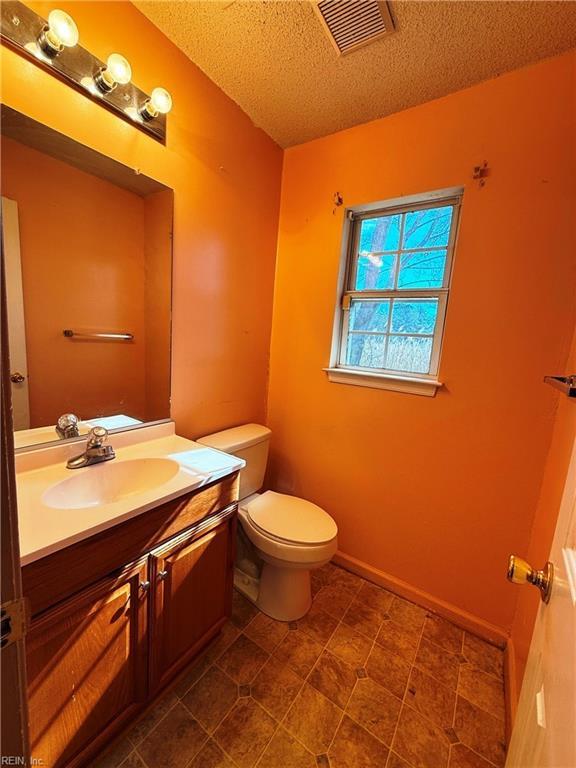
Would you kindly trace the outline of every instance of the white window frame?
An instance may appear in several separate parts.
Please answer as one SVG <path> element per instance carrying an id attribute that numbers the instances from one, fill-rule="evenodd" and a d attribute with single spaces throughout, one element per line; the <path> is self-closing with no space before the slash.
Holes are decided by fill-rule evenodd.
<path id="1" fill-rule="evenodd" d="M 347 208 L 345 214 L 342 241 L 341 263 L 338 287 L 338 299 L 335 313 L 330 366 L 325 369 L 331 382 L 399 391 L 430 396 L 434 396 L 443 383 L 438 380 L 438 375 L 447 308 L 463 193 L 463 187 L 457 187 L 375 203 Z M 386 216 L 418 210 L 442 206 L 451 204 L 454 209 L 447 252 L 443 283 L 440 288 L 407 290 L 401 289 L 362 291 L 354 289 L 359 234 L 362 220 L 379 216 Z M 429 335 L 433 340 L 429 373 L 404 372 L 388 369 L 349 367 L 345 365 L 351 300 L 373 299 L 424 298 L 438 298 L 438 309 L 434 333 Z"/>

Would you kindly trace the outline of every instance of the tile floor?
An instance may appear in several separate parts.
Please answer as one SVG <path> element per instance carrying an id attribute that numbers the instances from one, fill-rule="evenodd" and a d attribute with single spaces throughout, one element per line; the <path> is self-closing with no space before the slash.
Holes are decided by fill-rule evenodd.
<path id="1" fill-rule="evenodd" d="M 271 620 L 235 591 L 233 618 L 203 655 L 149 711 L 94 765 L 104 768 L 346 768 L 501 768 L 505 759 L 503 652 L 427 611 L 336 566 L 328 565 L 313 575 L 313 608 L 303 620 L 287 624 Z"/>

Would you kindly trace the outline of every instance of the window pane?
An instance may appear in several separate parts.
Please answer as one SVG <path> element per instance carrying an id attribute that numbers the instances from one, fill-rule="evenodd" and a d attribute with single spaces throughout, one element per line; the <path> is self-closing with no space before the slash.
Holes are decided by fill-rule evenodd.
<path id="1" fill-rule="evenodd" d="M 410 212 L 405 215 L 404 231 L 402 249 L 421 248 L 436 246 L 446 246 L 448 243 L 453 211 L 453 206 L 444 206 L 446 207 L 435 208 Z"/>
<path id="2" fill-rule="evenodd" d="M 350 330 L 357 331 L 372 331 L 385 332 L 388 324 L 390 309 L 390 300 L 385 301 L 352 301 L 350 320 Z"/>
<path id="3" fill-rule="evenodd" d="M 359 248 L 359 252 L 370 253 L 391 250 L 398 250 L 399 246 L 400 232 L 400 226 L 401 214 L 395 215 L 361 220 L 361 226 Z"/>
<path id="4" fill-rule="evenodd" d="M 420 373 L 429 373 L 430 361 L 432 347 L 432 338 L 419 336 L 389 336 L 386 360 L 386 368 L 392 370 Z"/>
<path id="5" fill-rule="evenodd" d="M 394 284 L 394 279 L 396 256 L 392 255 L 377 256 L 371 255 L 363 256 L 358 257 L 355 290 L 385 290 L 393 288 Z"/>
<path id="6" fill-rule="evenodd" d="M 346 362 L 347 365 L 373 368 L 384 368 L 384 359 L 385 337 L 382 335 L 373 335 L 350 333 L 348 339 Z"/>
<path id="7" fill-rule="evenodd" d="M 400 269 L 397 287 L 401 289 L 414 289 L 442 287 L 446 262 L 446 249 L 436 251 L 420 251 L 416 253 L 403 254 L 400 259 Z"/>
<path id="8" fill-rule="evenodd" d="M 438 307 L 438 299 L 412 299 L 410 300 L 394 300 L 392 312 L 391 332 L 396 333 L 423 334 L 433 334 L 436 322 Z"/>

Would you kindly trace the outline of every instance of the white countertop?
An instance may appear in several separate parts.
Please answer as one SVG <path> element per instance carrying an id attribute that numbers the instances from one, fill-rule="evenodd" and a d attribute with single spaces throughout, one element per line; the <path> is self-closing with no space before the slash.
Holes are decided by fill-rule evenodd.
<path id="1" fill-rule="evenodd" d="M 25 565 L 131 518 L 186 493 L 229 475 L 245 466 L 244 460 L 175 435 L 171 424 L 111 435 L 109 441 L 116 451 L 116 457 L 113 461 L 75 470 L 66 469 L 66 458 L 83 451 L 84 443 L 74 443 L 17 455 L 17 486 L 21 565 Z M 106 466 L 118 462 L 143 458 L 167 458 L 177 462 L 179 468 L 176 474 L 163 484 L 124 496 L 110 503 L 71 509 L 55 509 L 45 503 L 44 496 L 51 487 L 64 480 L 97 470 L 105 471 Z"/>

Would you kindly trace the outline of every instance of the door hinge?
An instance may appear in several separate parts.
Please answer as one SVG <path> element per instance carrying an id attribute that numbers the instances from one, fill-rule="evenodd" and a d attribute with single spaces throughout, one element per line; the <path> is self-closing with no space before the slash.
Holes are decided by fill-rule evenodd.
<path id="1" fill-rule="evenodd" d="M 0 640 L 0 648 L 4 648 L 24 638 L 28 629 L 29 619 L 29 603 L 26 597 L 15 600 L 6 602 L 1 605 L 1 612 L 0 621 L 1 625 Z"/>
<path id="2" fill-rule="evenodd" d="M 349 294 L 345 294 L 342 298 L 342 310 L 346 310 L 344 311 L 350 310 L 351 302 L 351 297 Z"/>

